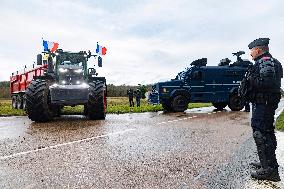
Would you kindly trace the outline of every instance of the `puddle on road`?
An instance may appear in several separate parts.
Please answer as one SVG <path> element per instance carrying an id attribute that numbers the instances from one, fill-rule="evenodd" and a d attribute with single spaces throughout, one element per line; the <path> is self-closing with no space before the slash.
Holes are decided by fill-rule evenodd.
<path id="1" fill-rule="evenodd" d="M 11 139 L 16 138 L 24 134 L 27 128 L 31 122 L 27 117 L 3 117 L 5 118 L 1 118 L 0 127 L 0 140 L 5 139 Z"/>

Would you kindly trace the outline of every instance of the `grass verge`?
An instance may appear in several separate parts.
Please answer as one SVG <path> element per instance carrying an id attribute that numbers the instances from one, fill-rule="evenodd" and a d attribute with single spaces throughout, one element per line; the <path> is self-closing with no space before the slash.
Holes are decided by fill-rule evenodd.
<path id="1" fill-rule="evenodd" d="M 275 125 L 276 129 L 280 131 L 284 131 L 284 110 L 279 116 L 276 121 Z"/>
<path id="2" fill-rule="evenodd" d="M 153 112 L 162 111 L 163 109 L 161 105 L 149 105 L 145 99 L 141 100 L 141 107 L 136 107 L 130 108 L 129 105 L 128 98 L 126 97 L 109 97 L 108 100 L 108 104 L 107 113 L 111 113 L 118 114 L 133 112 L 133 113 L 146 112 Z M 11 104 L 11 100 L 0 100 L 0 116 L 22 116 L 26 115 L 25 111 L 22 110 L 12 109 Z M 78 115 L 82 114 L 83 110 L 83 106 L 79 105 L 80 106 L 71 107 L 69 106 L 65 106 L 62 112 L 62 114 L 67 115 Z M 189 105 L 189 109 L 194 108 L 205 107 L 212 106 L 212 104 L 210 103 L 190 103 Z"/>

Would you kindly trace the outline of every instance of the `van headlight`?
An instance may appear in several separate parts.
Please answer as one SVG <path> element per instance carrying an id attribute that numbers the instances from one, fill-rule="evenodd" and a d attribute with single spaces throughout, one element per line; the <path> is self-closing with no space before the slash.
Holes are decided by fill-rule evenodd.
<path id="1" fill-rule="evenodd" d="M 61 73 L 65 73 L 69 70 L 63 68 L 59 68 L 59 72 Z"/>

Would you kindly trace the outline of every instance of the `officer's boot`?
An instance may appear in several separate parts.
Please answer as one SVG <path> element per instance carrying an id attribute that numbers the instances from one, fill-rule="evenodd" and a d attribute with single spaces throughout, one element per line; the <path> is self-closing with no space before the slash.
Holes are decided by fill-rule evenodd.
<path id="1" fill-rule="evenodd" d="M 259 162 L 251 162 L 250 165 L 257 169 L 260 169 L 261 167 L 261 163 Z"/>
<path id="2" fill-rule="evenodd" d="M 278 167 L 273 167 L 270 165 L 270 161 L 268 161 L 268 157 L 266 152 L 268 152 L 268 147 L 270 146 L 266 146 L 266 140 L 265 138 L 260 131 L 255 131 L 253 134 L 254 139 L 257 147 L 257 150 L 259 158 L 261 164 L 261 168 L 256 171 L 251 173 L 251 177 L 260 180 L 265 180 L 276 181 L 280 181 L 280 179 L 278 171 Z"/>

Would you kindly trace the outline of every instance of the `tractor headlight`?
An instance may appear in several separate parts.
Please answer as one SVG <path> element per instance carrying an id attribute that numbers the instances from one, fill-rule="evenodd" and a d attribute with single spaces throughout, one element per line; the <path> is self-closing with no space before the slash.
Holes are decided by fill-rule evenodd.
<path id="1" fill-rule="evenodd" d="M 162 91 L 165 93 L 167 93 L 167 89 L 165 88 L 164 87 Z"/>
<path id="2" fill-rule="evenodd" d="M 82 73 L 84 71 L 82 69 L 78 69 L 73 71 L 76 73 Z"/>
<path id="3" fill-rule="evenodd" d="M 59 86 L 57 83 L 55 83 L 50 86 L 51 88 L 55 88 Z"/>
<path id="4" fill-rule="evenodd" d="M 83 88 L 89 88 L 89 85 L 85 83 L 82 83 L 80 86 Z"/>
<path id="5" fill-rule="evenodd" d="M 59 72 L 61 73 L 65 73 L 69 70 L 63 68 L 59 68 Z"/>

